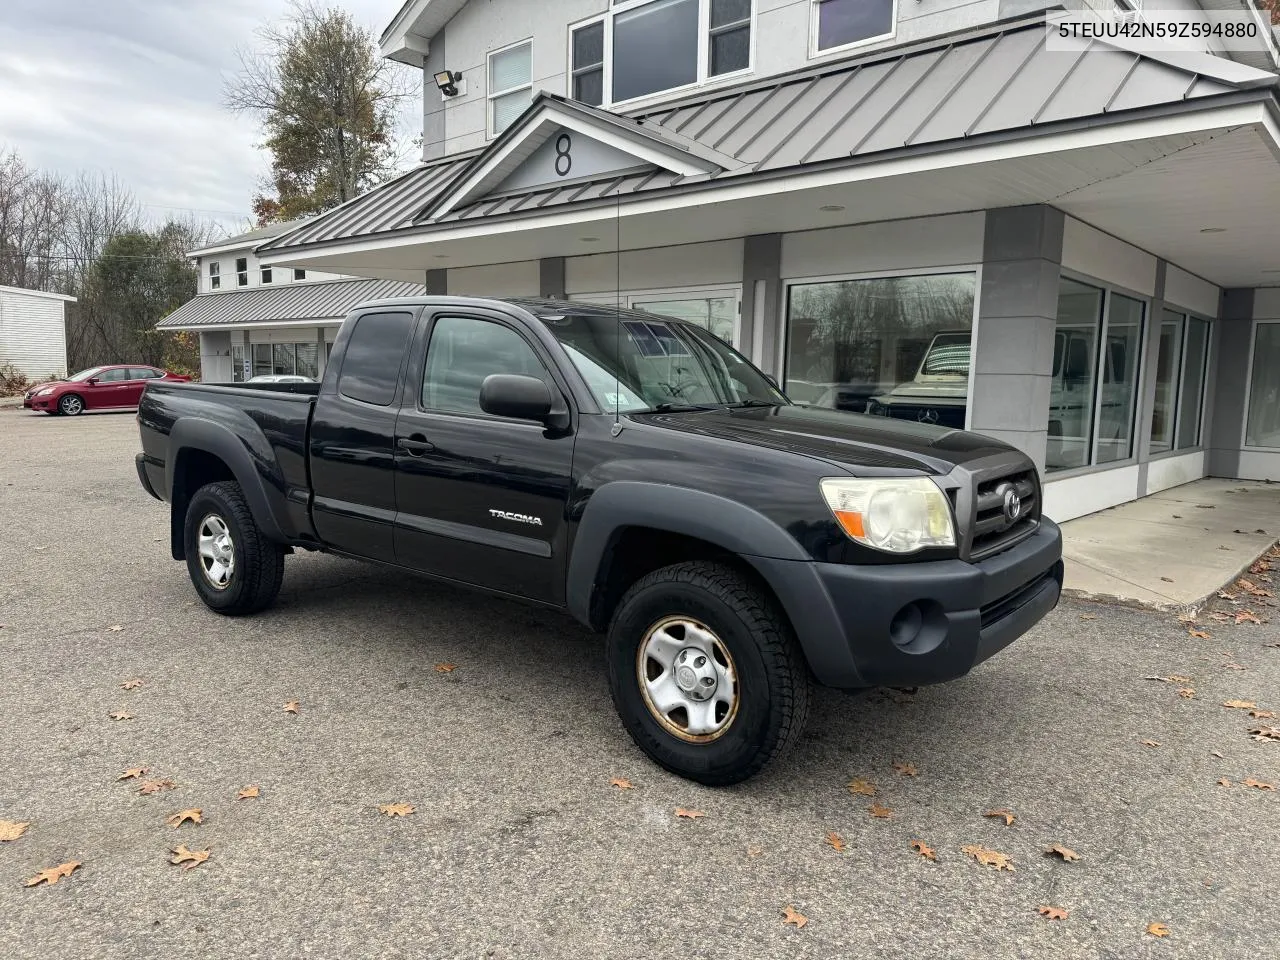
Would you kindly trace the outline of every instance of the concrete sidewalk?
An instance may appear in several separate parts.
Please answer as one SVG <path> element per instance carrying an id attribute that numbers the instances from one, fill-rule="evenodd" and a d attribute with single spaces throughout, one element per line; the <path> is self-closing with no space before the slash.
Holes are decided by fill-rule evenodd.
<path id="1" fill-rule="evenodd" d="M 1280 485 L 1238 480 L 1203 479 L 1062 524 L 1068 595 L 1180 611 L 1195 608 L 1242 572 L 1280 538 Z"/>

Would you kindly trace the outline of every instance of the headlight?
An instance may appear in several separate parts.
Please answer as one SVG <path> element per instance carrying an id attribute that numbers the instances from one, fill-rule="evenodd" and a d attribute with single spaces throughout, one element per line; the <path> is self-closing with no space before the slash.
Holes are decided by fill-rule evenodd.
<path id="1" fill-rule="evenodd" d="M 41 397 L 45 396 L 50 395 L 54 392 L 54 388 L 45 388 L 36 392 L 35 395 L 37 397 Z"/>
<path id="2" fill-rule="evenodd" d="M 926 547 L 955 547 L 955 533 L 949 501 L 935 482 L 927 477 L 850 479 L 828 478 L 820 481 L 822 495 L 845 533 L 859 543 L 893 553 L 911 553 Z"/>

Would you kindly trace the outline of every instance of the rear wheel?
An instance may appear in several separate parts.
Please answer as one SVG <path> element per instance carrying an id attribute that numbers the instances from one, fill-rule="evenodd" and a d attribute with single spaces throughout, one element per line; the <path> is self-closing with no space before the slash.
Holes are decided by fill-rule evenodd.
<path id="1" fill-rule="evenodd" d="M 185 554 L 190 578 L 202 600 L 211 610 L 228 615 L 252 614 L 267 608 L 275 601 L 283 582 L 284 549 L 267 539 L 255 522 L 239 485 L 233 482 L 218 482 L 204 486 L 192 497 L 186 513 L 184 531 Z"/>
<path id="2" fill-rule="evenodd" d="M 57 409 L 59 413 L 69 416 L 74 416 L 78 415 L 84 411 L 84 404 L 83 400 L 79 395 L 73 394 L 66 394 L 59 400 Z"/>
<path id="3" fill-rule="evenodd" d="M 795 743 L 802 732 L 809 708 L 810 676 L 789 624 L 764 589 L 730 566 L 708 562 L 685 562 L 655 571 L 633 585 L 618 607 L 608 637 L 609 679 L 615 705 L 631 737 L 654 761 L 674 772 L 707 785 L 726 785 L 748 779 Z"/>

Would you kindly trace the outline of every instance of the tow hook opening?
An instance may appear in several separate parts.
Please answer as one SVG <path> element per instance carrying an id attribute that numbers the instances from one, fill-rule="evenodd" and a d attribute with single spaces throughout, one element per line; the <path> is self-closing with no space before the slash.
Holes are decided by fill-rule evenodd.
<path id="1" fill-rule="evenodd" d="M 944 641 L 947 630 L 946 618 L 940 604 L 932 600 L 918 600 L 904 605 L 893 617 L 889 626 L 890 639 L 897 648 L 905 653 L 917 655 L 930 653 Z"/>

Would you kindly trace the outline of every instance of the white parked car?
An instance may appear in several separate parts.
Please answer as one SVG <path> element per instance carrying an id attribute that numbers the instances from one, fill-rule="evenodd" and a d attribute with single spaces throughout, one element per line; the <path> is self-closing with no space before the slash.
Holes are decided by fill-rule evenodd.
<path id="1" fill-rule="evenodd" d="M 259 375 L 251 378 L 245 382 L 252 383 L 312 383 L 317 382 L 312 378 L 300 375 Z"/>

